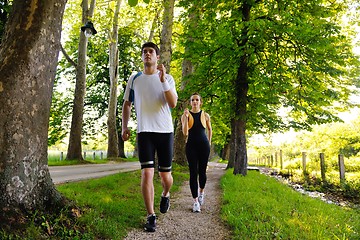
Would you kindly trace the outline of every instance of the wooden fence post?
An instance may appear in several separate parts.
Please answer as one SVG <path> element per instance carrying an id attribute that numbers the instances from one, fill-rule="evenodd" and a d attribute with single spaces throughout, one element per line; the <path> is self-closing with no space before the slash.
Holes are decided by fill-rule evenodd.
<path id="1" fill-rule="evenodd" d="M 84 160 L 86 160 L 86 152 L 84 150 Z"/>
<path id="2" fill-rule="evenodd" d="M 306 152 L 302 152 L 302 166 L 304 175 L 306 175 Z"/>
<path id="3" fill-rule="evenodd" d="M 278 153 L 276 150 L 275 155 L 275 165 L 277 168 L 278 164 Z"/>
<path id="4" fill-rule="evenodd" d="M 103 158 L 103 152 L 101 150 L 100 157 L 101 161 Z"/>
<path id="5" fill-rule="evenodd" d="M 325 164 L 324 153 L 320 153 L 320 160 L 321 174 L 322 182 L 326 182 L 326 175 L 325 177 L 326 169 Z"/>
<path id="6" fill-rule="evenodd" d="M 60 155 L 60 161 L 64 160 L 63 159 L 63 152 L 61 152 Z"/>
<path id="7" fill-rule="evenodd" d="M 283 161 L 282 154 L 282 150 L 280 150 L 280 168 L 283 169 Z"/>
<path id="8" fill-rule="evenodd" d="M 345 169 L 344 160 L 344 156 L 340 154 L 341 155 L 338 155 L 339 172 L 340 174 L 340 182 L 344 182 L 345 180 Z"/>
<path id="9" fill-rule="evenodd" d="M 93 152 L 93 160 L 95 160 L 96 154 L 97 153 Z"/>

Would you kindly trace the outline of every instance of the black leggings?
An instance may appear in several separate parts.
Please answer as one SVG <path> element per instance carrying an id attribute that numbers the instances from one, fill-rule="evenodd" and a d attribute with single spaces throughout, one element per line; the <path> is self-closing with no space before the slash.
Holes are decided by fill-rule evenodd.
<path id="1" fill-rule="evenodd" d="M 208 141 L 205 142 L 194 144 L 188 142 L 186 145 L 186 155 L 190 172 L 190 187 L 193 199 L 198 197 L 198 191 L 199 185 L 204 190 L 207 178 L 206 172 L 208 161 L 210 150 L 210 146 Z"/>

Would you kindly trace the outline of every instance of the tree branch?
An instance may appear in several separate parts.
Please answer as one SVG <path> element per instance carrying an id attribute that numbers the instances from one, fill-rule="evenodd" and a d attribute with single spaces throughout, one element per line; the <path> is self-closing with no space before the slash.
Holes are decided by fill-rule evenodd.
<path id="1" fill-rule="evenodd" d="M 74 66 L 76 69 L 77 67 L 77 65 L 70 57 L 66 52 L 62 45 L 63 44 L 60 44 L 61 50 L 61 51 L 70 64 Z"/>

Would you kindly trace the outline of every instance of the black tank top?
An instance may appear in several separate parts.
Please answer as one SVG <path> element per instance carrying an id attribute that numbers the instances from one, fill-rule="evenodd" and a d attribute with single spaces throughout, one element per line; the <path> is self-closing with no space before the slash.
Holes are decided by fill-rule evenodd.
<path id="1" fill-rule="evenodd" d="M 188 143 L 204 143 L 204 142 L 208 144 L 208 139 L 206 135 L 204 126 L 202 124 L 200 119 L 202 110 L 201 112 L 195 113 L 190 112 L 191 116 L 192 115 L 194 119 L 194 121 L 193 125 L 190 130 L 189 128 Z"/>

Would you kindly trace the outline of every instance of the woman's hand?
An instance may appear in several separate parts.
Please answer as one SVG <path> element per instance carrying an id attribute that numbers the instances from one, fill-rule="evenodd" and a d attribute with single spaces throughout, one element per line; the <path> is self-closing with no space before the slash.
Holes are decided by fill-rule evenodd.
<path id="1" fill-rule="evenodd" d="M 190 113 L 188 108 L 185 108 L 184 111 L 184 115 L 188 118 Z"/>

